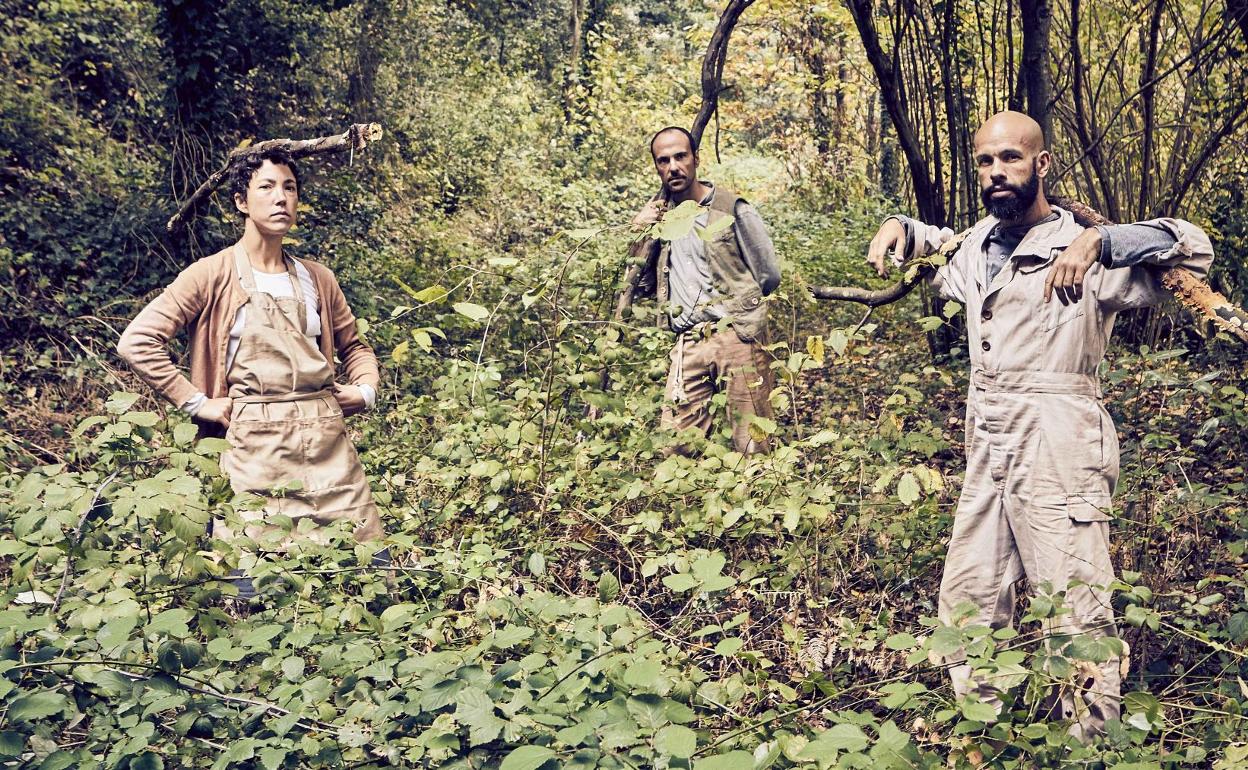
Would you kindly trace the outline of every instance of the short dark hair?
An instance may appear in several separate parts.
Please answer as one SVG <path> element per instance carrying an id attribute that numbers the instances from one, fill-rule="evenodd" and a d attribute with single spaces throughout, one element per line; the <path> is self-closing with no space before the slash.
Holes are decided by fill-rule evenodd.
<path id="1" fill-rule="evenodd" d="M 231 170 L 229 187 L 231 196 L 238 195 L 245 199 L 250 182 L 266 160 L 276 165 L 283 165 L 289 168 L 296 182 L 296 188 L 299 188 L 299 173 L 297 165 L 289 153 L 280 148 L 269 148 L 256 153 L 248 155 Z"/>
<path id="2" fill-rule="evenodd" d="M 698 142 L 690 132 L 683 127 L 672 125 L 660 129 L 653 135 L 650 141 L 650 150 L 653 158 L 654 154 L 654 144 L 658 137 L 665 133 L 672 132 L 677 132 L 684 135 L 688 141 L 692 154 L 696 155 L 698 152 Z"/>

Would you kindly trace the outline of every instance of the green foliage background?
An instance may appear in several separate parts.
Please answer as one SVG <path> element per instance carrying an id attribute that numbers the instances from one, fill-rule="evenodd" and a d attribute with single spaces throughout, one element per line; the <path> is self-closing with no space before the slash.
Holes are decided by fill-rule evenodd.
<path id="1" fill-rule="evenodd" d="M 854 31 L 841 11 L 778 1 L 752 10 L 731 51 L 739 81 L 707 135 L 704 172 L 755 200 L 772 230 L 786 275 L 772 311 L 779 408 L 774 455 L 745 460 L 719 432 L 691 458 L 665 455 L 673 440 L 655 431 L 668 345 L 643 306 L 621 326 L 608 320 L 634 212 L 655 187 L 644 144 L 655 126 L 687 122 L 698 102 L 697 68 L 718 8 L 704 2 L 588 2 L 581 59 L 570 61 L 565 7 L 500 1 L 168 2 L 69 0 L 0 3 L 0 248 L 3 424 L 0 483 L 0 767 L 251 767 L 674 768 L 762 770 L 767 767 L 1242 767 L 1248 760 L 1248 594 L 1246 590 L 1248 409 L 1242 349 L 1204 336 L 1173 309 L 1163 346 L 1118 346 L 1103 374 L 1125 449 L 1114 536 L 1116 606 L 1131 657 L 1123 722 L 1092 747 L 1072 742 L 1046 712 L 1045 696 L 1108 651 L 1079 639 L 1043 640 L 1039 621 L 1062 613 L 1062 599 L 1037 586 L 1017 633 L 935 624 L 936 587 L 960 477 L 965 356 L 932 357 L 923 330 L 940 325 L 921 296 L 863 318 L 858 308 L 814 304 L 807 283 L 870 284 L 861 255 L 880 218 L 909 204 L 879 184 L 878 158 L 854 145 L 850 164 L 818 155 L 807 121 L 812 90 L 826 88 L 796 66 L 794 13 L 816 12 L 839 35 Z M 147 297 L 189 262 L 236 237 L 229 202 L 220 194 L 181 238 L 163 232 L 175 204 L 240 141 L 329 134 L 368 119 L 385 124 L 386 141 L 360 155 L 306 163 L 303 211 L 291 251 L 336 270 L 384 363 L 383 407 L 355 421 L 362 456 L 385 517 L 395 568 L 379 572 L 349 540 L 277 554 L 207 540 L 208 522 L 242 507 L 215 468 L 221 442 L 204 441 L 109 357 L 118 332 Z M 1226 157 L 1208 177 L 1192 217 L 1216 236 L 1221 287 L 1243 299 L 1242 158 Z M 954 700 L 935 657 L 959 646 L 1018 685 L 1003 721 L 988 726 L 982 703 Z M 220 576 L 238 566 L 256 576 L 263 598 L 246 612 Z"/>

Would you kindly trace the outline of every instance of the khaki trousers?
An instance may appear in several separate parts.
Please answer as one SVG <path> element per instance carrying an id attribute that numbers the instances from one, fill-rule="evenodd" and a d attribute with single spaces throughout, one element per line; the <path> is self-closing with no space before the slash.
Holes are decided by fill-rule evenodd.
<path id="1" fill-rule="evenodd" d="M 662 428 L 678 431 L 696 428 L 705 436 L 712 430 L 711 402 L 716 393 L 726 392 L 728 412 L 733 426 L 732 439 L 735 450 L 743 454 L 764 453 L 770 450 L 768 439 L 757 440 L 749 434 L 750 418 L 755 415 L 773 420 L 774 414 L 769 398 L 774 383 L 770 367 L 771 357 L 758 341 L 744 342 L 732 328 L 717 330 L 705 323 L 680 335 L 672 350 L 661 420 Z"/>
<path id="2" fill-rule="evenodd" d="M 939 613 L 942 623 L 951 624 L 960 617 L 959 605 L 972 604 L 976 611 L 962 624 L 986 624 L 995 629 L 1012 626 L 1016 582 L 1026 577 L 1035 588 L 1047 582 L 1055 592 L 1065 591 L 1067 612 L 1045 621 L 1045 630 L 1056 653 L 1064 646 L 1063 637 L 1081 634 L 1093 639 L 1116 635 L 1108 585 L 1115 579 L 1108 548 L 1111 491 L 1118 476 L 1118 445 L 1112 422 L 1101 405 L 1096 380 L 1084 375 L 1034 372 L 988 374 L 974 371 L 967 409 L 967 473 L 956 512 L 940 590 Z M 1120 659 L 1115 654 L 1101 664 L 1073 659 L 1074 684 L 1059 691 L 1061 717 L 1072 721 L 1071 733 L 1084 740 L 1103 731 L 1105 722 L 1119 716 Z M 950 656 L 950 674 L 958 696 L 976 691 L 981 701 L 1002 707 L 990 674 L 973 672 L 963 652 Z"/>

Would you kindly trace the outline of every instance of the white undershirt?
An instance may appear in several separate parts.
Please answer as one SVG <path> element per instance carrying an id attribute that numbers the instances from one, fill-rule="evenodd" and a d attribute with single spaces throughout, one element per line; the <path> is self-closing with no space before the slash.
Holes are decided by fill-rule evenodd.
<path id="1" fill-rule="evenodd" d="M 319 298 L 313 278 L 305 266 L 296 260 L 295 269 L 303 295 L 307 315 L 305 336 L 312 345 L 319 348 L 318 339 L 321 333 L 321 321 L 318 309 Z M 272 274 L 252 269 L 257 292 L 264 293 L 274 298 L 294 298 L 295 294 L 288 271 Z M 238 309 L 228 337 L 225 367 L 228 372 L 236 355 L 245 326 L 248 305 L 244 304 Z M 182 409 L 193 416 L 208 398 L 203 392 L 197 394 L 182 405 Z M 376 391 L 369 385 L 360 383 L 359 387 L 368 409 L 372 407 L 376 398 Z"/>

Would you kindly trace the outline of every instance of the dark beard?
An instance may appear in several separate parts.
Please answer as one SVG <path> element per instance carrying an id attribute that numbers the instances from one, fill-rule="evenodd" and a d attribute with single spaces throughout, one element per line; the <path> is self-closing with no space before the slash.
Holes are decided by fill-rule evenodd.
<path id="1" fill-rule="evenodd" d="M 995 185 L 987 189 L 981 190 L 981 200 L 989 214 L 999 219 L 1008 221 L 1016 219 L 1031 207 L 1038 195 L 1039 191 L 1040 178 L 1036 172 L 1036 165 L 1033 160 L 1033 168 L 1031 176 L 1021 185 Z M 1006 199 L 993 199 L 990 193 L 1007 189 L 1014 194 Z"/>

